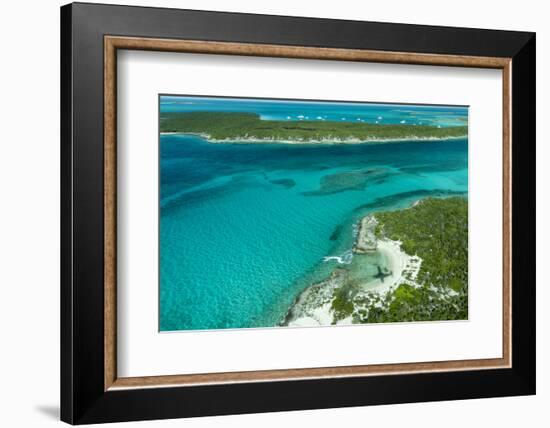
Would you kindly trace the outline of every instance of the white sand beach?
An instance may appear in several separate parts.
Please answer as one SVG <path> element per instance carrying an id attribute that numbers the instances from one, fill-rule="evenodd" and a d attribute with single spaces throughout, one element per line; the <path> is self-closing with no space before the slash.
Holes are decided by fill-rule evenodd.
<path id="1" fill-rule="evenodd" d="M 376 250 L 382 254 L 386 261 L 386 269 L 392 273 L 382 280 L 378 278 L 362 285 L 360 290 L 357 295 L 360 296 L 369 293 L 375 293 L 382 295 L 394 290 L 399 285 L 405 283 L 417 287 L 415 280 L 419 272 L 422 260 L 417 256 L 410 256 L 401 249 L 401 242 L 387 239 L 383 239 L 376 242 Z M 334 323 L 334 316 L 331 303 L 324 302 L 323 304 L 313 308 L 309 307 L 302 311 L 302 315 L 290 321 L 287 326 L 300 327 L 330 325 Z M 336 325 L 350 325 L 352 321 L 351 317 L 336 321 Z M 332 291 L 336 288 L 333 280 L 326 281 L 328 287 L 332 286 Z M 323 284 L 317 284 L 318 287 Z"/>
<path id="2" fill-rule="evenodd" d="M 432 136 L 422 137 L 415 135 L 405 136 L 393 138 L 378 137 L 374 136 L 361 139 L 352 137 L 347 138 L 331 137 L 332 136 L 318 139 L 312 138 L 304 139 L 300 138 L 292 139 L 283 139 L 272 137 L 238 136 L 223 139 L 213 138 L 207 134 L 192 132 L 166 131 L 162 131 L 159 135 L 194 135 L 202 138 L 210 143 L 217 144 L 271 144 L 275 143 L 280 144 L 298 145 L 309 144 L 322 144 L 337 145 L 342 144 L 346 145 L 361 144 L 375 144 L 392 143 L 408 141 L 417 141 L 434 142 L 460 140 L 466 137 L 467 135 L 434 137 Z"/>
<path id="3" fill-rule="evenodd" d="M 398 285 L 404 283 L 417 287 L 420 286 L 415 281 L 421 266 L 422 259 L 417 256 L 412 256 L 404 252 L 401 248 L 401 242 L 387 239 L 377 241 L 377 250 L 387 259 L 387 269 L 392 273 L 382 281 L 377 279 L 364 285 L 364 290 L 368 292 L 376 292 L 380 294 L 386 293 L 394 288 Z"/>

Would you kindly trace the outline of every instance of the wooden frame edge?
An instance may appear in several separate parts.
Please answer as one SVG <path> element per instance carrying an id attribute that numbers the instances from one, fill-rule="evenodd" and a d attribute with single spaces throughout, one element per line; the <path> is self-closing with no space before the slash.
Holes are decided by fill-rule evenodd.
<path id="1" fill-rule="evenodd" d="M 474 369 L 479 370 L 505 368 L 504 358 L 498 359 L 472 360 L 464 360 L 437 362 L 409 363 L 351 366 L 297 369 L 287 369 L 255 371 L 177 375 L 134 377 L 119 378 L 110 386 L 109 390 L 182 386 L 193 386 L 219 384 L 260 382 L 269 381 L 288 381 L 313 379 L 363 377 L 381 375 L 396 375 L 432 372 L 464 371 Z"/>
<path id="2" fill-rule="evenodd" d="M 511 279 L 511 192 L 512 176 L 511 153 L 511 89 L 512 75 L 511 58 L 409 53 L 350 49 L 242 43 L 113 36 L 106 35 L 104 39 L 104 293 L 104 390 L 207 385 L 219 384 L 330 378 L 356 377 L 418 373 L 510 368 L 512 360 Z M 116 49 L 141 50 L 212 54 L 370 62 L 502 69 L 503 75 L 503 285 L 503 354 L 502 358 L 412 363 L 294 369 L 159 376 L 117 378 L 116 347 L 116 93 Z"/>
<path id="3" fill-rule="evenodd" d="M 117 214 L 116 195 L 117 191 L 116 132 L 116 47 L 105 39 L 104 48 L 104 176 L 104 389 L 106 390 L 115 382 L 117 370 L 116 351 L 116 333 L 117 329 L 116 316 L 116 236 Z"/>
<path id="4" fill-rule="evenodd" d="M 507 368 L 512 368 L 512 267 L 512 176 L 513 172 L 512 157 L 512 60 L 508 60 L 502 69 L 503 119 L 503 157 L 502 155 L 503 169 L 502 173 L 503 181 L 503 214 L 502 218 L 503 224 L 503 256 L 502 260 L 503 264 L 503 339 L 503 357 Z"/>
<path id="5" fill-rule="evenodd" d="M 505 68 L 508 64 L 511 58 L 439 54 L 433 54 L 355 49 L 300 46 L 247 43 L 188 40 L 134 37 L 112 36 L 108 35 L 104 37 L 105 46 L 109 45 L 113 49 L 121 49 L 208 54 L 217 54 L 268 57 L 277 57 L 303 59 L 312 59 L 373 62 L 424 65 L 439 65 L 484 68 Z"/>

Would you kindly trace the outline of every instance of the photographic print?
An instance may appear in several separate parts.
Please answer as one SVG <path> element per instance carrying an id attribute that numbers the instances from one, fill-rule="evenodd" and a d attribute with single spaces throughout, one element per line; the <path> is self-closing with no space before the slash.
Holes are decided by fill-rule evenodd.
<path id="1" fill-rule="evenodd" d="M 375 323 L 468 320 L 468 106 L 461 106 L 172 95 L 159 95 L 159 149 L 160 157 L 159 244 L 160 276 L 159 331 L 348 325 Z"/>

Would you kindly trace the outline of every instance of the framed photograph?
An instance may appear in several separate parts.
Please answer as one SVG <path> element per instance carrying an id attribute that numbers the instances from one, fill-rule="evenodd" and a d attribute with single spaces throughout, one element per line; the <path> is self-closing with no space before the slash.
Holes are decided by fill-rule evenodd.
<path id="1" fill-rule="evenodd" d="M 533 33 L 75 3 L 61 8 L 61 224 L 61 420 L 75 424 L 535 394 L 535 37 Z"/>

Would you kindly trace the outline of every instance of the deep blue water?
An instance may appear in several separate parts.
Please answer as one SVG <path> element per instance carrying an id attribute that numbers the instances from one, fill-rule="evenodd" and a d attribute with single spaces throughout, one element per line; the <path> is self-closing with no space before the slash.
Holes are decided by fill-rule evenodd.
<path id="1" fill-rule="evenodd" d="M 160 141 L 160 163 L 161 185 L 160 212 L 160 330 L 177 330 L 276 326 L 284 316 L 297 295 L 311 283 L 323 279 L 335 266 L 334 261 L 323 263 L 323 256 L 340 255 L 351 248 L 353 241 L 352 226 L 357 220 L 368 212 L 405 207 L 417 200 L 430 195 L 441 196 L 468 192 L 468 139 L 431 142 L 405 142 L 385 144 L 325 145 L 251 144 L 213 144 L 195 136 L 183 135 L 162 135 Z M 245 109 L 240 103 L 237 111 L 257 111 L 267 118 L 279 114 L 292 116 L 299 110 L 308 114 L 320 106 L 291 109 L 255 101 Z M 345 115 L 360 107 L 344 105 Z M 174 104 L 162 105 L 162 111 L 175 108 Z M 339 107 L 323 108 L 333 115 Z M 459 109 L 452 114 L 463 117 L 466 112 Z M 180 104 L 186 108 L 199 108 L 193 104 Z M 430 118 L 436 121 L 440 108 Z M 227 103 L 226 108 L 238 108 Z M 384 107 L 373 106 L 380 112 Z"/>

